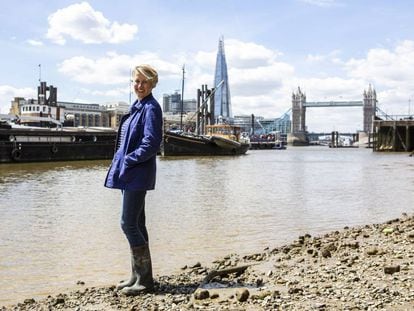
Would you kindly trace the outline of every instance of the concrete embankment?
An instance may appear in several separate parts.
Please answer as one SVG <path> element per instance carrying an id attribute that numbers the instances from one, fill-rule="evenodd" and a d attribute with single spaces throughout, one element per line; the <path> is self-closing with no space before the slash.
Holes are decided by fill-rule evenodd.
<path id="1" fill-rule="evenodd" d="M 156 277 L 156 292 L 135 297 L 126 297 L 119 294 L 113 286 L 94 288 L 88 288 L 80 284 L 81 289 L 74 292 L 50 296 L 42 300 L 27 299 L 23 302 L 12 306 L 0 307 L 0 310 L 200 310 L 414 310 L 414 217 L 404 214 L 399 218 L 380 224 L 374 224 L 345 229 L 320 236 L 311 236 L 305 233 L 289 245 L 266 249 L 259 253 L 241 257 L 237 254 L 231 254 L 206 266 L 196 263 L 184 267 L 179 275 Z"/>

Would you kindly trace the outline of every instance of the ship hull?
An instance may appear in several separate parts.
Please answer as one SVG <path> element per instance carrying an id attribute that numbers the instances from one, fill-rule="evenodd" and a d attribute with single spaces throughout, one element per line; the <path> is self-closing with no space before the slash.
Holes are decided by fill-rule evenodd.
<path id="1" fill-rule="evenodd" d="M 164 133 L 164 136 L 162 148 L 162 156 L 204 156 L 227 155 L 238 155 L 245 154 L 249 148 L 249 144 L 241 144 L 235 145 L 231 148 L 220 146 L 222 145 L 217 144 L 212 140 L 206 137 L 200 136 L 189 136 L 173 133 Z"/>
<path id="2" fill-rule="evenodd" d="M 33 129 L 0 129 L 0 163 L 44 162 L 49 161 L 88 160 L 110 159 L 113 158 L 116 135 L 116 131 L 104 131 L 102 132 L 85 130 L 81 131 L 75 130 L 61 131 L 49 129 L 43 129 L 39 130 Z"/>

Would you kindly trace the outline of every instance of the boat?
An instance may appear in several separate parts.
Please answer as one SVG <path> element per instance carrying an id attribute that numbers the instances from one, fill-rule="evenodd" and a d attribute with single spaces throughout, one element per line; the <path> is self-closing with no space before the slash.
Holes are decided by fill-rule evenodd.
<path id="1" fill-rule="evenodd" d="M 280 138 L 279 135 L 271 134 L 265 134 L 261 135 L 251 135 L 249 139 L 250 139 L 251 149 L 270 149 L 283 150 L 287 148 L 286 146 Z"/>
<path id="2" fill-rule="evenodd" d="M 11 163 L 57 161 L 111 159 L 113 156 L 116 137 L 116 131 L 109 128 L 91 128 L 62 127 L 50 128 L 23 126 L 14 125 L 7 122 L 0 122 L 0 163 Z"/>
<path id="3" fill-rule="evenodd" d="M 200 135 L 184 132 L 180 132 L 166 131 L 163 136 L 163 141 L 161 149 L 162 156 L 205 156 L 228 155 L 240 155 L 245 154 L 250 147 L 249 141 L 240 135 L 241 131 L 240 127 L 228 124 L 215 124 L 206 126 L 206 135 Z"/>

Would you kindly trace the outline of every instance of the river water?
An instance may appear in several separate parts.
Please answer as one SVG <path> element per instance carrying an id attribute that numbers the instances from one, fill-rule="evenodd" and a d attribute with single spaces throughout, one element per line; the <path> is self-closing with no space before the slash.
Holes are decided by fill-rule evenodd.
<path id="1" fill-rule="evenodd" d="M 347 226 L 381 222 L 414 212 L 414 159 L 405 153 L 375 153 L 366 148 L 334 149 L 323 147 L 291 147 L 286 150 L 250 150 L 246 155 L 237 157 L 158 158 L 157 188 L 147 194 L 146 208 L 155 276 L 178 272 L 182 266 L 199 262 L 209 266 L 213 260 L 232 253 L 247 254 L 282 245 L 305 233 L 318 235 Z M 127 276 L 130 270 L 128 245 L 119 227 L 120 191 L 102 187 L 110 161 L 73 162 L 0 165 L 0 306 L 17 302 L 27 298 L 40 298 L 63 291 L 83 287 L 76 282 L 83 281 L 87 286 L 112 285 Z"/>

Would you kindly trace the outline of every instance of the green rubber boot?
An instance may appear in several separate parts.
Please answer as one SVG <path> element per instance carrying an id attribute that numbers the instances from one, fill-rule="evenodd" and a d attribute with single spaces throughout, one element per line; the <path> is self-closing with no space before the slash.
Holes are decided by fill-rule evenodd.
<path id="1" fill-rule="evenodd" d="M 150 252 L 148 244 L 146 244 L 141 246 L 132 248 L 133 266 L 133 270 L 135 274 L 135 282 L 129 286 L 125 286 L 121 289 L 121 293 L 130 296 L 134 296 L 139 294 L 143 292 L 148 292 L 153 290 L 154 284 L 152 272 L 152 266 Z M 133 277 L 129 280 L 132 281 Z"/>
<path id="2" fill-rule="evenodd" d="M 131 275 L 129 279 L 130 280 L 124 280 L 117 284 L 116 289 L 119 290 L 120 290 L 126 287 L 131 286 L 136 283 L 137 278 L 136 273 L 134 267 L 134 258 L 131 249 Z"/>

